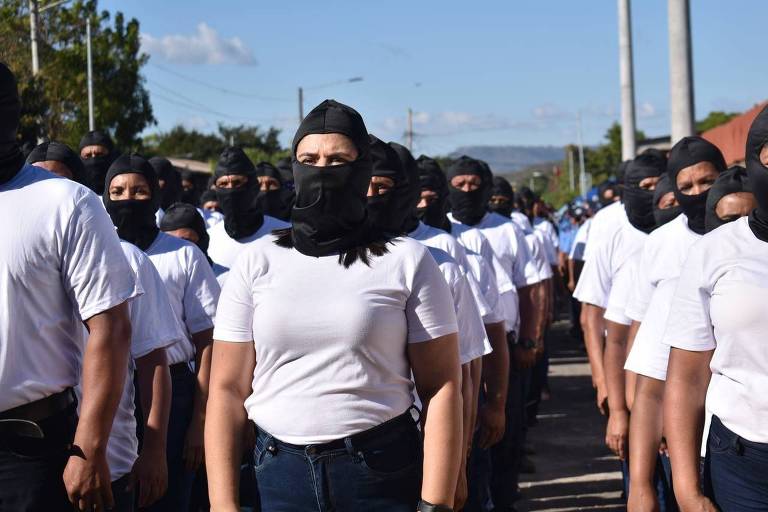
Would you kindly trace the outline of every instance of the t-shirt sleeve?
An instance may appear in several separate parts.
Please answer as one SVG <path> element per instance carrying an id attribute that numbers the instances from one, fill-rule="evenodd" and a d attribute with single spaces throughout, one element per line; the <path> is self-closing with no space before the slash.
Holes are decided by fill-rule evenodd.
<path id="1" fill-rule="evenodd" d="M 652 256 L 656 252 L 651 250 L 653 244 L 646 242 L 641 255 L 640 264 L 633 269 L 634 277 L 633 293 L 627 305 L 627 316 L 637 321 L 643 320 L 650 303 L 655 287 L 650 281 L 646 270 L 654 265 L 663 264 L 662 262 L 654 262 Z"/>
<path id="2" fill-rule="evenodd" d="M 626 307 L 633 285 L 633 269 L 635 265 L 631 262 L 627 262 L 617 273 L 612 284 L 606 306 L 605 319 L 623 325 L 630 325 L 632 321 L 630 317 L 626 315 Z"/>
<path id="3" fill-rule="evenodd" d="M 212 269 L 204 254 L 196 246 L 191 245 L 187 246 L 189 271 L 183 300 L 184 310 L 184 321 L 189 333 L 195 334 L 210 328 L 214 326 L 214 319 L 220 292 L 220 288 Z"/>
<path id="4" fill-rule="evenodd" d="M 256 305 L 254 301 L 253 286 L 255 266 L 249 253 L 245 251 L 236 261 L 228 273 L 227 279 L 222 290 L 218 305 L 213 338 L 218 341 L 235 342 L 253 342 L 254 338 L 253 327 L 253 318 Z"/>
<path id="5" fill-rule="evenodd" d="M 707 273 L 705 266 L 707 256 L 712 248 L 705 246 L 706 236 L 692 246 L 687 260 L 683 265 L 677 287 L 672 300 L 668 319 L 663 339 L 664 343 L 673 347 L 693 351 L 706 351 L 715 349 L 716 345 L 710 314 L 710 307 L 712 283 L 708 282 Z"/>
<path id="6" fill-rule="evenodd" d="M 512 225 L 517 246 L 513 266 L 513 280 L 516 287 L 521 288 L 538 283 L 542 280 L 537 264 L 530 252 L 523 231 L 513 226 Z"/>
<path id="7" fill-rule="evenodd" d="M 580 302 L 594 305 L 603 308 L 607 306 L 608 298 L 612 283 L 612 278 L 610 268 L 610 244 L 606 242 L 595 247 L 591 257 L 586 260 L 584 267 L 579 279 L 574 295 Z"/>
<path id="8" fill-rule="evenodd" d="M 134 360 L 142 357 L 157 349 L 164 348 L 186 339 L 171 306 L 167 291 L 162 279 L 154 266 L 148 258 L 143 257 L 137 270 L 138 278 L 145 293 L 131 300 L 130 305 L 132 328 L 131 353 Z"/>
<path id="9" fill-rule="evenodd" d="M 454 298 L 455 310 L 457 318 L 459 337 L 460 364 L 465 364 L 490 352 L 490 350 L 486 352 L 486 347 L 490 348 L 490 344 L 487 338 L 480 313 L 469 286 L 466 276 L 459 275 L 451 287 Z"/>
<path id="10" fill-rule="evenodd" d="M 123 252 L 115 229 L 104 208 L 95 194 L 85 191 L 74 208 L 62 238 L 61 255 L 61 271 L 63 283 L 81 320 L 85 321 L 94 316 L 122 303 L 135 294 L 135 283 L 134 274 Z"/>
<path id="11" fill-rule="evenodd" d="M 451 292 L 436 262 L 424 247 L 420 254 L 414 268 L 410 293 L 405 306 L 409 343 L 416 343 L 428 341 L 449 334 L 459 332 Z"/>

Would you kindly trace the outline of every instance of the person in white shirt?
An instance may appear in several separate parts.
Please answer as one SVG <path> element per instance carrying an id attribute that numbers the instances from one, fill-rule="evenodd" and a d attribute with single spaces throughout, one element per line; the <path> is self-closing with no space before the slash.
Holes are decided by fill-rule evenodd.
<path id="1" fill-rule="evenodd" d="M 259 176 L 255 167 L 243 150 L 237 147 L 228 147 L 222 153 L 218 161 L 214 172 L 216 191 L 220 207 L 225 219 L 209 229 L 210 243 L 208 253 L 214 262 L 222 266 L 226 271 L 217 276 L 222 285 L 226 279 L 227 272 L 247 245 L 270 233 L 276 229 L 285 228 L 288 224 L 278 219 L 264 214 L 261 197 L 266 194 L 271 186 L 267 177 Z"/>
<path id="2" fill-rule="evenodd" d="M 631 478 L 629 501 L 630 507 L 639 507 L 665 500 L 668 506 L 674 503 L 672 494 L 657 497 L 654 478 L 659 459 L 666 466 L 668 462 L 666 455 L 658 455 L 662 439 L 662 401 L 669 349 L 661 342 L 673 294 L 682 266 L 692 247 L 703 234 L 705 206 L 713 187 L 725 169 L 724 157 L 716 146 L 699 137 L 685 137 L 672 148 L 667 166 L 667 180 L 658 184 L 654 200 L 659 207 L 670 204 L 667 195 L 671 191 L 677 207 L 655 210 L 654 215 L 658 224 L 673 216 L 672 220 L 658 228 L 648 236 L 635 267 L 632 298 L 626 303 L 625 313 L 632 321 L 629 337 L 630 350 L 624 368 L 637 376 L 636 390 L 626 390 L 632 411 L 629 440 Z"/>
<path id="3" fill-rule="evenodd" d="M 82 162 L 75 152 L 65 144 L 51 141 L 38 144 L 27 156 L 26 163 L 42 168 L 58 176 L 79 182 L 82 178 L 85 172 Z"/>
<path id="4" fill-rule="evenodd" d="M 203 253 L 210 264 L 215 276 L 219 276 L 228 270 L 212 260 L 208 254 L 208 250 L 210 241 L 210 237 L 206 228 L 206 224 L 198 209 L 187 203 L 176 203 L 167 210 L 159 225 L 160 230 L 168 234 L 187 241 L 196 245 Z"/>
<path id="5" fill-rule="evenodd" d="M 15 77 L 5 65 L 0 63 L 0 213 L 3 219 L 0 231 L 0 340 L 0 501 L 7 510 L 68 510 L 73 506 L 89 510 L 101 510 L 112 505 L 109 468 L 106 456 L 107 441 L 124 383 L 131 331 L 126 300 L 135 295 L 135 281 L 113 228 L 97 197 L 84 187 L 27 164 L 15 141 L 21 108 Z M 82 377 L 84 393 L 78 420 L 73 389 Z M 87 348 L 83 346 L 82 324 L 89 328 Z"/>
<path id="6" fill-rule="evenodd" d="M 279 230 L 247 247 L 233 266 L 222 293 L 216 319 L 213 367 L 206 430 L 206 458 L 212 509 L 237 509 L 242 432 L 250 418 L 258 427 L 254 458 L 261 510 L 267 512 L 317 509 L 405 512 L 437 506 L 452 507 L 460 464 L 461 440 L 460 370 L 456 318 L 451 293 L 426 247 L 408 238 L 395 238 L 371 226 L 366 207 L 372 169 L 368 134 L 360 114 L 347 106 L 327 99 L 304 117 L 291 145 L 297 197 L 290 228 Z M 414 385 L 425 407 L 423 453 L 419 433 L 410 412 Z"/>
<path id="7" fill-rule="evenodd" d="M 218 198 L 215 190 L 209 189 L 202 192 L 199 203 L 198 211 L 204 219 L 209 230 L 214 226 L 224 220 L 224 215 L 220 212 Z"/>
<path id="8" fill-rule="evenodd" d="M 103 195 L 104 185 L 104 180 L 108 169 L 111 164 L 120 154 L 108 132 L 101 130 L 95 130 L 87 132 L 81 139 L 79 146 L 79 152 L 85 171 L 79 183 L 83 184 L 99 196 Z"/>
<path id="9" fill-rule="evenodd" d="M 768 472 L 768 394 L 768 351 L 765 346 L 767 289 L 768 275 L 765 262 L 768 255 L 768 109 L 763 109 L 754 120 L 749 132 L 746 145 L 747 174 L 758 206 L 747 218 L 742 218 L 711 231 L 693 245 L 683 266 L 671 306 L 663 342 L 671 346 L 664 399 L 664 429 L 670 453 L 676 494 L 682 510 L 768 510 L 768 480 L 764 477 Z M 699 477 L 699 450 L 705 416 L 705 410 L 713 416 L 707 440 L 702 486 Z"/>
<path id="10" fill-rule="evenodd" d="M 187 510 L 194 473 L 202 462 L 203 430 L 210 366 L 213 321 L 219 292 L 219 287 L 210 265 L 201 251 L 193 244 L 159 231 L 154 219 L 159 200 L 159 188 L 154 170 L 145 158 L 135 154 L 119 156 L 108 170 L 104 198 L 104 204 L 117 229 L 120 238 L 133 244 L 146 252 L 164 282 L 173 311 L 179 325 L 186 327 L 184 338 L 166 349 L 172 380 L 172 398 L 167 447 L 168 481 L 168 492 L 150 508 L 158 510 Z"/>
<path id="11" fill-rule="evenodd" d="M 745 168 L 741 166 L 732 166 L 718 177 L 707 199 L 705 218 L 705 226 L 707 233 L 723 225 L 748 215 L 757 205 Z"/>

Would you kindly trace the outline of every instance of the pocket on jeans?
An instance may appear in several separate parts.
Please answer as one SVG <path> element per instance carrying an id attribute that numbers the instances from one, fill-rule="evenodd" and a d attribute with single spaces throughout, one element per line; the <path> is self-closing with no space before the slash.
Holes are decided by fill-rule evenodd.
<path id="1" fill-rule="evenodd" d="M 713 455 L 718 454 L 726 454 L 731 448 L 732 440 L 727 437 L 724 437 L 722 432 L 715 432 L 713 428 L 709 433 L 707 445 L 708 452 Z"/>
<path id="2" fill-rule="evenodd" d="M 274 440 L 271 436 L 257 435 L 254 448 L 254 458 L 253 456 L 254 471 L 257 475 L 275 459 L 277 453 Z"/>
<path id="3" fill-rule="evenodd" d="M 416 433 L 407 432 L 393 439 L 389 442 L 379 443 L 373 443 L 363 448 L 359 453 L 362 465 L 371 472 L 381 475 L 393 476 L 412 471 L 420 466 L 422 459 L 422 448 L 421 443 Z"/>

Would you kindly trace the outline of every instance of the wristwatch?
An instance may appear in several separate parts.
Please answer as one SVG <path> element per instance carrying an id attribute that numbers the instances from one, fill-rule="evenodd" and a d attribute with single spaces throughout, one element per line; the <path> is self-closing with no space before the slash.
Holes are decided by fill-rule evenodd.
<path id="1" fill-rule="evenodd" d="M 435 505 L 428 502 L 424 500 L 420 500 L 417 508 L 417 512 L 453 512 L 453 508 L 443 505 Z"/>
<path id="2" fill-rule="evenodd" d="M 529 338 L 521 338 L 518 343 L 524 348 L 529 350 L 532 349 L 536 348 L 536 344 L 535 341 Z"/>

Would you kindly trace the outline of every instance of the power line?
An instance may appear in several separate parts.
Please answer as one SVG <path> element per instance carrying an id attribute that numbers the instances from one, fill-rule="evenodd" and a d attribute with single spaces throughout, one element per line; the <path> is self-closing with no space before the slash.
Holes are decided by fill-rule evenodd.
<path id="1" fill-rule="evenodd" d="M 258 122 L 272 122 L 274 121 L 264 118 L 256 118 L 245 116 L 236 116 L 216 111 L 211 109 L 186 102 L 177 98 L 173 98 L 157 92 L 153 92 L 152 96 L 172 104 L 186 109 L 192 112 L 200 113 L 201 111 L 207 113 L 232 120 Z"/>
<path id="2" fill-rule="evenodd" d="M 197 84 L 225 94 L 264 101 L 271 101 L 292 102 L 292 99 L 281 97 L 273 97 L 257 94 L 237 91 L 209 83 L 194 77 L 189 76 L 167 68 L 153 62 L 149 62 L 150 65 L 158 69 L 167 73 Z"/>

